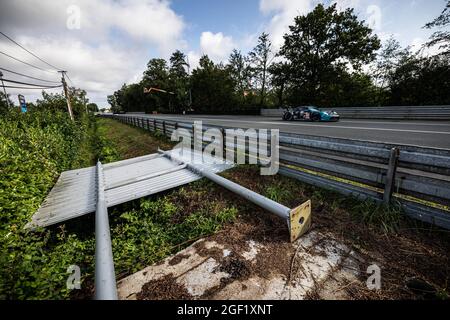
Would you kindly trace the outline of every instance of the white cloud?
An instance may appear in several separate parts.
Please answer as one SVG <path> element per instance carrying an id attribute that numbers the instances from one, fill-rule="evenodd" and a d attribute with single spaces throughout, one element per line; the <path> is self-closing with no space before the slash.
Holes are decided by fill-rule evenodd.
<path id="1" fill-rule="evenodd" d="M 236 47 L 231 36 L 224 36 L 222 32 L 214 33 L 208 31 L 206 32 L 202 32 L 200 39 L 200 46 L 202 53 L 207 54 L 213 61 L 217 62 L 226 61 L 232 50 Z"/>
<path id="2" fill-rule="evenodd" d="M 380 31 L 382 28 L 382 12 L 379 6 L 375 5 L 369 5 L 367 8 L 366 12 L 368 16 L 367 22 L 368 22 L 369 27 L 373 29 L 373 30 Z"/>
<path id="3" fill-rule="evenodd" d="M 270 22 L 267 28 L 267 31 L 275 48 L 280 48 L 284 42 L 283 35 L 289 31 L 288 26 L 292 25 L 296 16 L 307 13 L 312 10 L 313 6 L 318 1 L 312 0 L 260 0 L 260 11 L 264 14 L 273 14 Z"/>
<path id="4" fill-rule="evenodd" d="M 0 1 L 0 29 L 30 50 L 54 65 L 68 70 L 70 77 L 77 86 L 87 90 L 94 100 L 106 101 L 106 95 L 116 90 L 125 82 L 136 79 L 144 70 L 147 61 L 151 58 L 151 54 L 166 57 L 177 48 L 183 49 L 186 45 L 182 37 L 185 26 L 184 20 L 171 9 L 169 0 L 58 0 L 16 0 L 14 1 Z M 15 62 L 5 57 L 0 56 L 0 63 L 3 67 L 42 78 L 59 79 L 58 75 L 47 74 Z M 4 39 L 0 39 L 2 50 L 23 60 L 42 66 L 42 63 Z M 70 30 L 67 26 L 67 21 L 70 15 L 66 10 L 73 5 L 80 7 L 80 29 Z M 29 100 L 33 100 L 41 94 L 33 90 L 28 91 Z M 12 89 L 10 93 L 17 94 Z"/>

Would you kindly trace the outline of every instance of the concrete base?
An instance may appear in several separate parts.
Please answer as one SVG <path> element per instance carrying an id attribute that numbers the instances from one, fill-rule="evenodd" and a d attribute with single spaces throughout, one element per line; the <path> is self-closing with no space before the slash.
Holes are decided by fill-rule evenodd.
<path id="1" fill-rule="evenodd" d="M 311 297 L 329 299 L 346 299 L 345 290 L 340 290 L 345 284 L 358 281 L 360 259 L 344 245 L 337 242 L 328 235 L 312 231 L 293 243 L 282 244 L 279 252 L 272 252 L 275 248 L 249 239 L 241 245 L 241 249 L 209 239 L 202 239 L 189 247 L 155 265 L 150 266 L 118 282 L 119 299 L 249 299 L 253 300 L 276 299 L 303 299 Z M 161 288 L 164 294 L 158 293 Z M 171 290 L 176 292 L 166 292 Z"/>

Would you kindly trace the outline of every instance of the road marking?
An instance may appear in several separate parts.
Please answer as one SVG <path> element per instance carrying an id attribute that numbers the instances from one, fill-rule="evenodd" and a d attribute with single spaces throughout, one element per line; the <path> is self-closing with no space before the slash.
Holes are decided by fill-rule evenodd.
<path id="1" fill-rule="evenodd" d="M 449 127 L 450 129 L 450 123 L 444 123 L 446 124 L 440 123 L 428 123 L 408 122 L 403 122 L 399 121 L 395 122 L 375 121 L 361 121 L 343 120 L 341 118 L 340 122 L 349 123 L 358 123 L 377 124 L 391 124 L 410 125 L 430 126 L 442 126 Z"/>
<path id="2" fill-rule="evenodd" d="M 304 123 L 299 123 L 295 124 L 293 123 L 289 123 L 278 121 L 280 122 L 256 121 L 258 120 L 253 121 L 237 120 L 225 119 L 203 118 L 184 118 L 182 119 L 200 120 L 229 122 L 240 123 L 251 123 L 279 125 L 287 126 L 306 127 L 304 126 L 313 127 L 319 127 L 334 128 L 343 129 L 366 130 L 386 131 L 401 132 L 421 133 L 428 134 L 441 134 L 450 135 L 450 132 L 429 131 L 419 130 L 398 129 L 380 128 L 353 127 L 351 126 L 339 126 L 333 125 L 329 126 L 321 125 L 316 125 Z M 173 119 L 170 116 L 169 119 Z"/>

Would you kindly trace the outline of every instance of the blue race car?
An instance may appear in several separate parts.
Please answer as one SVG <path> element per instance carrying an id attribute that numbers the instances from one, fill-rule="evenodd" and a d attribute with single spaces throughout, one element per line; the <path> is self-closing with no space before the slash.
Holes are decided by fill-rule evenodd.
<path id="1" fill-rule="evenodd" d="M 318 121 L 335 122 L 339 121 L 340 117 L 336 112 L 332 111 L 322 111 L 316 107 L 310 106 L 305 107 L 287 108 L 283 115 L 283 120 L 286 121 L 300 120 L 307 121 Z"/>

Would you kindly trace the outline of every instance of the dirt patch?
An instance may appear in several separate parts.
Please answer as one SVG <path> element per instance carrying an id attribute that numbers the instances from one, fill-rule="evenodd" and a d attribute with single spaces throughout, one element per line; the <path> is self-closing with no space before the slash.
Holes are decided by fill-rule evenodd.
<path id="1" fill-rule="evenodd" d="M 188 258 L 189 256 L 181 254 L 177 254 L 179 255 L 176 255 L 167 263 L 172 266 L 174 265 L 177 265 L 179 263 L 184 259 Z"/>
<path id="2" fill-rule="evenodd" d="M 314 215 L 314 226 L 315 230 L 331 232 L 335 237 L 353 249 L 367 262 L 360 264 L 361 276 L 361 283 L 349 284 L 345 291 L 354 299 L 419 299 L 430 298 L 430 293 L 422 294 L 420 290 L 414 290 L 413 286 L 408 286 L 409 280 L 415 278 L 421 279 L 422 287 L 433 288 L 435 299 L 448 298 L 450 274 L 450 261 L 449 257 L 450 247 L 450 240 L 446 234 L 429 226 L 427 232 L 422 232 L 417 229 L 406 227 L 408 222 L 403 223 L 405 228 L 395 233 L 385 233 L 374 227 L 357 222 L 345 212 L 341 212 L 339 216 L 326 212 Z M 382 276 L 382 289 L 377 291 L 368 290 L 365 284 L 365 271 L 372 262 L 380 265 Z"/>
<path id="3" fill-rule="evenodd" d="M 137 295 L 137 300 L 189 300 L 193 298 L 186 289 L 185 287 L 177 283 L 175 278 L 171 275 L 167 275 L 159 279 L 150 281 L 143 286 L 141 291 Z"/>
<path id="4" fill-rule="evenodd" d="M 224 252 L 216 247 L 210 248 L 206 248 L 203 242 L 197 243 L 194 245 L 197 252 L 200 256 L 207 257 L 211 257 L 220 262 L 222 266 L 220 270 L 231 274 L 230 278 L 224 279 L 221 287 L 210 290 L 201 298 L 208 298 L 214 293 L 233 281 L 238 278 L 242 280 L 250 276 L 258 276 L 262 278 L 269 279 L 274 275 L 282 275 L 287 279 L 290 272 L 290 263 L 294 253 L 294 249 L 288 240 L 288 231 L 285 222 L 281 219 L 267 214 L 260 210 L 260 212 L 253 212 L 252 215 L 247 214 L 243 216 L 236 222 L 226 227 L 224 231 L 207 238 L 208 241 L 213 241 L 227 249 L 231 252 L 230 256 L 224 259 Z M 245 253 L 252 249 L 249 245 L 250 242 L 258 243 L 260 247 L 257 251 L 253 261 L 247 261 L 244 257 Z"/>
<path id="5" fill-rule="evenodd" d="M 215 247 L 209 248 L 205 246 L 205 242 L 197 242 L 192 246 L 196 249 L 196 253 L 202 257 L 208 258 L 212 258 L 217 261 L 221 261 L 223 258 L 223 249 L 222 249 Z M 209 241 L 212 238 L 208 238 Z"/>
<path id="6" fill-rule="evenodd" d="M 241 257 L 235 256 L 237 255 L 232 254 L 225 259 L 221 264 L 218 270 L 222 272 L 229 273 L 230 277 L 223 279 L 227 282 L 235 281 L 233 280 L 237 279 L 245 279 L 251 274 L 251 270 L 248 263 Z"/>
<path id="7" fill-rule="evenodd" d="M 290 261 L 294 252 L 293 248 L 288 240 L 288 230 L 285 222 L 281 219 L 271 216 L 260 210 L 260 212 L 255 212 L 251 215 L 244 215 L 235 223 L 226 227 L 224 231 L 218 234 L 208 237 L 208 241 L 214 241 L 230 250 L 234 256 L 244 260 L 243 255 L 246 251 L 250 250 L 249 242 L 254 241 L 261 244 L 261 248 L 256 255 L 255 263 L 249 263 L 248 266 L 252 274 L 257 275 L 263 278 L 269 278 L 271 274 L 282 274 L 288 277 Z M 203 243 L 197 243 L 196 248 L 199 255 L 206 257 L 212 257 L 218 261 L 223 260 L 223 251 L 216 248 L 205 248 Z"/>
<path id="8" fill-rule="evenodd" d="M 250 263 L 249 263 L 242 257 L 233 252 L 224 259 L 220 260 L 215 261 L 220 261 L 220 265 L 218 267 L 214 272 L 223 272 L 229 274 L 229 277 L 223 277 L 220 281 L 220 285 L 211 288 L 205 291 L 203 295 L 199 298 L 206 300 L 211 299 L 214 295 L 216 293 L 223 289 L 227 285 L 237 280 L 242 281 L 246 279 L 253 274 L 253 270 Z M 217 252 L 215 256 L 217 257 Z"/>
<path id="9" fill-rule="evenodd" d="M 329 233 L 335 239 L 347 245 L 362 258 L 358 268 L 360 275 L 360 283 L 345 283 L 345 290 L 352 299 L 425 299 L 432 296 L 436 299 L 449 299 L 450 267 L 450 235 L 448 231 L 412 220 L 402 215 L 399 225 L 393 233 L 383 230 L 382 225 L 368 224 L 362 221 L 358 211 L 352 212 L 354 207 L 362 204 L 353 198 L 346 198 L 339 194 L 327 191 L 318 193 L 316 188 L 285 177 L 261 177 L 257 168 L 246 166 L 222 173 L 228 178 L 259 193 L 264 193 L 269 185 L 281 186 L 281 189 L 290 189 L 286 196 L 278 201 L 289 207 L 294 207 L 309 198 L 313 199 L 312 212 L 313 221 L 312 230 L 323 233 Z M 257 258 L 261 260 L 268 259 L 274 262 L 272 267 L 279 272 L 286 274 L 286 262 L 280 262 L 277 268 L 276 261 L 283 261 L 283 256 L 289 255 L 289 250 L 284 251 L 282 243 L 288 241 L 282 236 L 286 234 L 286 227 L 281 225 L 274 219 L 263 217 L 264 211 L 250 207 L 247 202 L 245 213 L 257 216 L 246 219 L 253 227 L 248 226 L 254 233 L 256 239 L 264 241 L 267 248 L 273 247 L 265 253 L 263 249 Z M 382 290 L 370 292 L 365 285 L 367 267 L 375 262 L 381 267 L 382 277 Z M 230 231 L 222 239 L 228 243 L 233 240 L 246 238 L 247 236 L 233 237 L 234 231 Z M 417 290 L 411 283 L 410 279 L 420 279 Z M 273 242 L 267 241 L 267 232 L 270 232 Z M 238 226 L 236 231 L 241 232 L 246 230 Z"/>

